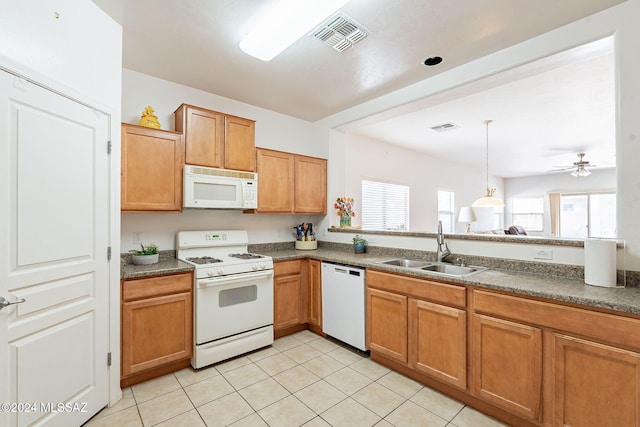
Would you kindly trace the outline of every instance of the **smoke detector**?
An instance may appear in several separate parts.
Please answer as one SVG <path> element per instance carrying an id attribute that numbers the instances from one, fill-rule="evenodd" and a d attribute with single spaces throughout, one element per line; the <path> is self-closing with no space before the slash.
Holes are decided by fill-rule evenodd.
<path id="1" fill-rule="evenodd" d="M 313 31 L 310 35 L 328 45 L 337 51 L 342 52 L 352 47 L 357 43 L 367 37 L 367 31 L 359 24 L 343 13 L 339 12 Z"/>

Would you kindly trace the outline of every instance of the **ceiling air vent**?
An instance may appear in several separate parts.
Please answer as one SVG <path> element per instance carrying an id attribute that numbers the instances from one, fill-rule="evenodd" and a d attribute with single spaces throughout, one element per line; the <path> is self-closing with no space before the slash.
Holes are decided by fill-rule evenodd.
<path id="1" fill-rule="evenodd" d="M 439 125 L 431 127 L 430 129 L 436 132 L 444 132 L 452 130 L 459 128 L 459 126 L 453 123 L 449 122 L 450 123 L 446 123 Z"/>
<path id="2" fill-rule="evenodd" d="M 339 13 L 328 20 L 310 34 L 315 38 L 330 46 L 339 52 L 342 52 L 352 47 L 367 36 L 366 30 L 360 25 L 344 14 Z"/>

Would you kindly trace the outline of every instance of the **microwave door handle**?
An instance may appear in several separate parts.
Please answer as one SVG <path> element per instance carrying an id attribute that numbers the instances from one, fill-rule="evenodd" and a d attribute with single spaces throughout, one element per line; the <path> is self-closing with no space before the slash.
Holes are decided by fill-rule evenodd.
<path id="1" fill-rule="evenodd" d="M 234 275 L 226 277 L 206 279 L 198 279 L 197 282 L 198 287 L 204 287 L 215 286 L 240 282 L 257 279 L 260 279 L 273 277 L 273 272 L 274 271 L 270 270 L 265 272 L 244 274 L 238 275 Z"/>

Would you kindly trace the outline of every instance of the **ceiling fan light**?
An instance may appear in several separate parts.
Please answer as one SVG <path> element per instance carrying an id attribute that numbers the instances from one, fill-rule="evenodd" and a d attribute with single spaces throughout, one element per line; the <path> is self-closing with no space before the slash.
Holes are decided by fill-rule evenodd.
<path id="1" fill-rule="evenodd" d="M 327 0 L 321 1 L 279 0 L 274 6 L 241 41 L 239 46 L 244 52 L 261 60 L 269 61 L 286 49 L 303 36 L 346 4 L 350 0 Z"/>
<path id="2" fill-rule="evenodd" d="M 570 174 L 575 177 L 585 177 L 590 175 L 591 173 L 588 169 L 583 166 L 580 166 Z"/>

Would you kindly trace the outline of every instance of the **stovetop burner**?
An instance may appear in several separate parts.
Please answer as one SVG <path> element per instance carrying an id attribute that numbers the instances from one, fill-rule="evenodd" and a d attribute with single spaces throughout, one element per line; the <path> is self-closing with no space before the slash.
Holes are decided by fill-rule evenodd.
<path id="1" fill-rule="evenodd" d="M 208 256 L 203 256 L 201 257 L 188 257 L 187 256 L 186 261 L 192 262 L 196 264 L 207 264 L 214 263 L 223 262 L 222 260 Z"/>
<path id="2" fill-rule="evenodd" d="M 250 253 L 237 253 L 233 254 L 229 254 L 230 257 L 248 260 L 264 258 L 264 256 L 262 255 Z"/>

